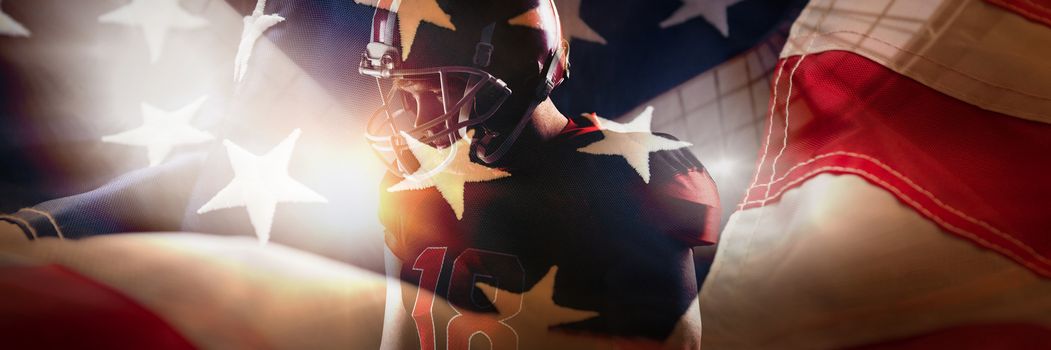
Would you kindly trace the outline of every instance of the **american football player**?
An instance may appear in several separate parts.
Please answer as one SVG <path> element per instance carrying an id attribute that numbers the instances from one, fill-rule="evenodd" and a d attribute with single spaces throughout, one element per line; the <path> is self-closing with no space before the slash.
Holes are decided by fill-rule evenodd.
<path id="1" fill-rule="evenodd" d="M 486 1 L 459 0 L 428 6 L 423 2 L 377 1 L 371 37 L 358 71 L 375 79 L 383 100 L 369 122 L 368 141 L 391 169 L 381 185 L 381 220 L 386 228 L 389 273 L 447 300 L 404 293 L 403 298 L 388 298 L 384 345 L 393 348 L 463 348 L 488 342 L 493 348 L 576 348 L 622 346 L 661 347 L 696 347 L 700 338 L 699 315 L 693 306 L 698 292 L 691 247 L 715 243 L 719 206 L 714 184 L 696 158 L 671 136 L 639 131 L 592 115 L 566 118 L 547 96 L 569 74 L 568 43 L 562 37 L 557 11 L 552 0 Z"/>

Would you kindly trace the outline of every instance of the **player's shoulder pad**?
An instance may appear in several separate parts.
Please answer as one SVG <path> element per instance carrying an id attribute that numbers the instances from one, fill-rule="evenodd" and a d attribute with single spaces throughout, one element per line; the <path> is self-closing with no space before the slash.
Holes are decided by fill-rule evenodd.
<path id="1" fill-rule="evenodd" d="M 652 181 L 658 181 L 693 171 L 703 171 L 704 167 L 690 149 L 685 147 L 680 149 L 656 151 L 650 154 L 651 161 L 650 168 Z M 654 132 L 656 136 L 678 141 L 680 140 L 672 135 L 666 133 Z"/>

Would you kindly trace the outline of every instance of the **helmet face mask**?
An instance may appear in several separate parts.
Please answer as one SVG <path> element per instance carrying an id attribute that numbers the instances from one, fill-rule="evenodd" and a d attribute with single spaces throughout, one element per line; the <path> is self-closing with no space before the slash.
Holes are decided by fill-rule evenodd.
<path id="1" fill-rule="evenodd" d="M 369 119 L 366 130 L 366 140 L 391 171 L 404 177 L 417 172 L 418 162 L 412 156 L 405 139 L 405 135 L 423 143 L 441 149 L 451 146 L 462 138 L 466 138 L 468 129 L 478 126 L 494 116 L 512 92 L 504 82 L 481 69 L 473 67 L 453 66 L 413 69 L 399 69 L 395 59 L 388 55 L 397 51 L 384 51 L 385 56 L 364 56 L 359 67 L 359 73 L 375 78 L 382 101 L 381 105 Z M 454 152 L 449 152 L 447 157 L 452 157 Z"/>
<path id="2" fill-rule="evenodd" d="M 381 105 L 369 119 L 365 136 L 375 152 L 395 175 L 407 178 L 420 173 L 420 164 L 409 148 L 410 138 L 440 150 L 448 158 L 438 164 L 446 164 L 458 153 L 444 149 L 464 144 L 456 142 L 471 137 L 471 160 L 491 166 L 511 166 L 513 157 L 505 157 L 527 127 L 535 109 L 568 74 L 568 44 L 563 39 L 553 0 L 505 0 L 498 2 L 483 0 L 449 0 L 440 4 L 449 22 L 442 25 L 401 25 L 397 11 L 421 11 L 408 8 L 420 4 L 395 0 L 388 7 L 378 6 L 373 17 L 372 40 L 366 47 L 358 68 L 360 73 L 375 79 L 381 98 Z M 419 21 L 418 17 L 407 17 L 406 21 Z M 429 174 L 441 170 L 423 169 Z M 433 166 L 434 159 L 423 162 Z"/>

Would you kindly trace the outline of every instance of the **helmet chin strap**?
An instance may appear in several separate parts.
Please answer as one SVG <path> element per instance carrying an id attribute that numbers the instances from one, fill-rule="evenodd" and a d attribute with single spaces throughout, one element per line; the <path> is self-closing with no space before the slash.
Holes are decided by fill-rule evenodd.
<path id="1" fill-rule="evenodd" d="M 495 151 L 489 152 L 486 150 L 494 140 L 501 135 L 493 133 L 486 133 L 479 142 L 479 146 L 476 151 L 476 155 L 479 159 L 488 164 L 492 164 L 497 162 L 509 152 L 512 146 L 521 134 L 525 127 L 531 120 L 534 112 L 538 105 L 547 99 L 554 87 L 554 77 L 555 69 L 561 56 L 564 48 L 560 45 L 548 58 L 545 66 L 542 71 L 543 80 L 537 85 L 534 91 L 533 101 L 529 105 L 521 116 L 518 122 L 512 130 L 497 147 Z"/>
<path id="2" fill-rule="evenodd" d="M 476 155 L 479 159 L 488 164 L 492 164 L 497 162 L 509 152 L 512 146 L 531 119 L 530 117 L 539 103 L 531 103 L 522 117 L 512 130 L 500 144 L 495 151 L 488 154 L 485 147 L 489 145 L 500 136 L 498 133 L 489 131 L 486 132 L 479 142 L 479 146 L 476 151 Z"/>
<path id="3" fill-rule="evenodd" d="M 493 50 L 493 45 L 491 44 L 493 33 L 495 29 L 495 23 L 491 23 L 482 29 L 480 40 L 476 45 L 475 53 L 472 59 L 472 63 L 477 67 L 484 68 L 488 67 L 491 61 L 491 57 Z M 470 104 L 466 104 L 460 109 L 459 121 L 462 123 L 470 119 L 472 108 Z M 463 127 L 456 130 L 460 137 L 466 139 L 468 136 L 467 131 L 467 127 Z M 471 86 L 477 82 L 477 78 L 473 76 L 469 78 L 467 86 Z"/>

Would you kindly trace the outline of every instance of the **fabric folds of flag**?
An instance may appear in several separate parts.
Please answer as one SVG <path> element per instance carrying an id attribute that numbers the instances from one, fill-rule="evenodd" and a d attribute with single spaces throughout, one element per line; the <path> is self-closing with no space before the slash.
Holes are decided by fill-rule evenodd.
<path id="1" fill-rule="evenodd" d="M 1051 83 L 1047 47 L 1034 47 L 1031 43 L 1051 40 L 1051 28 L 1031 18 L 982 1 L 871 2 L 812 1 L 796 22 L 773 79 L 768 127 L 749 191 L 724 231 L 716 262 L 700 298 L 707 346 L 845 347 L 877 344 L 904 347 L 937 337 L 938 344 L 995 329 L 1012 329 L 1039 343 L 1051 330 L 1051 303 L 1046 296 L 1051 289 L 1051 219 L 1044 204 L 1051 195 L 1051 186 L 1044 179 L 1051 168 Z M 784 319 L 768 319 L 770 314 L 793 315 Z M 756 291 L 760 285 L 775 292 Z"/>
<path id="2" fill-rule="evenodd" d="M 1046 235 L 1051 220 L 1041 203 L 1051 196 L 1051 185 L 1042 180 L 1051 169 L 1047 150 L 1051 148 L 1051 79 L 1039 79 L 1050 72 L 1045 48 L 1033 48 L 1018 40 L 994 41 L 971 34 L 975 27 L 994 37 L 1051 38 L 1050 29 L 980 1 L 945 2 L 937 6 L 911 4 L 847 9 L 816 2 L 800 18 L 783 53 L 780 84 L 775 86 L 770 126 L 758 173 L 741 208 L 752 208 L 775 200 L 780 194 L 816 174 L 826 172 L 857 174 L 895 194 L 900 200 L 949 231 L 1005 255 L 1043 276 L 1051 276 L 1051 242 Z M 913 12 L 930 16 L 915 26 L 915 34 L 907 38 L 889 29 L 903 20 L 881 14 L 900 12 L 919 6 Z M 868 25 L 848 20 L 847 10 L 870 14 Z M 920 29 L 934 26 L 942 30 L 933 34 Z M 988 17 L 999 18 L 998 25 L 986 24 Z M 950 24 L 938 23 L 939 19 L 954 19 Z M 918 43 L 927 49 L 908 48 Z M 849 42 L 861 42 L 851 50 Z M 981 59 L 981 66 L 969 61 Z"/>
<path id="3" fill-rule="evenodd" d="M 42 239 L 30 242 L 0 234 L 0 315 L 0 334 L 10 348 L 205 349 L 250 348 L 300 349 L 307 348 L 379 348 L 386 280 L 380 275 L 277 244 L 259 245 L 254 239 L 176 232 L 101 236 L 77 240 Z"/>
<path id="4" fill-rule="evenodd" d="M 65 348 L 90 345 L 95 347 L 113 349 L 194 349 L 193 345 L 168 324 L 156 315 L 120 292 L 60 265 L 0 266 L 0 286 L 3 290 L 0 294 L 0 311 L 9 316 L 14 315 L 18 322 L 0 322 L 3 326 L 0 335 L 4 335 L 5 345 L 14 348 Z M 61 335 L 55 334 L 55 330 L 61 330 Z"/>
<path id="5" fill-rule="evenodd" d="M 791 57 L 783 61 L 783 65 L 795 71 L 792 94 L 787 110 L 783 102 L 774 105 L 773 134 L 763 157 L 767 162 L 758 173 L 759 184 L 752 187 L 741 207 L 745 210 L 776 201 L 786 191 L 821 173 L 855 174 L 893 193 L 903 202 L 948 231 L 1003 254 L 1042 275 L 1051 276 L 1051 242 L 1046 235 L 1051 220 L 1044 207 L 1036 204 L 1051 196 L 1051 187 L 1042 180 L 1051 169 L 1046 152 L 1051 148 L 1051 125 L 1015 118 L 984 110 L 940 93 L 857 55 L 839 50 L 810 55 Z M 783 131 L 787 128 L 783 115 L 787 115 L 788 142 L 785 146 Z M 777 91 L 787 95 L 787 85 Z"/>

